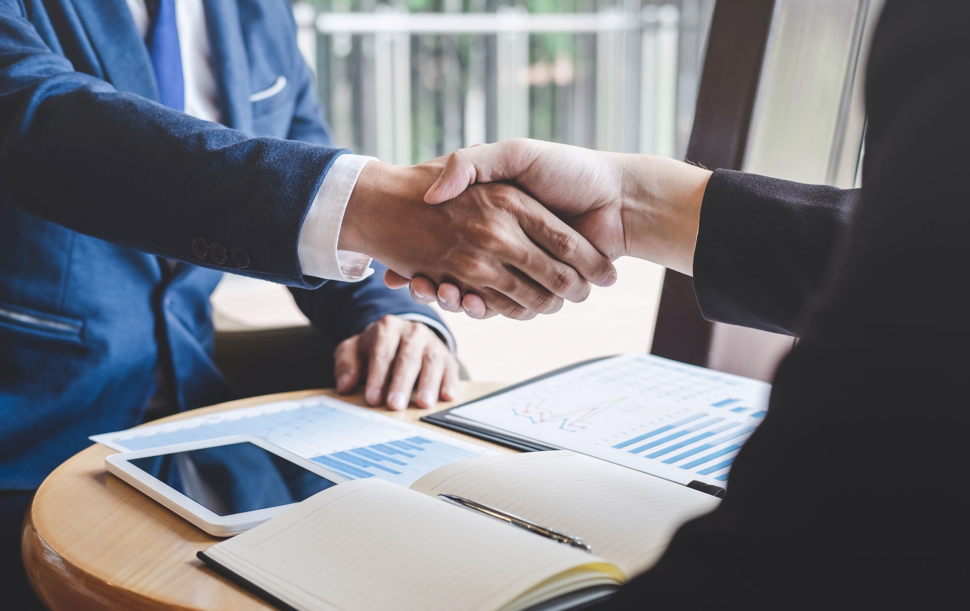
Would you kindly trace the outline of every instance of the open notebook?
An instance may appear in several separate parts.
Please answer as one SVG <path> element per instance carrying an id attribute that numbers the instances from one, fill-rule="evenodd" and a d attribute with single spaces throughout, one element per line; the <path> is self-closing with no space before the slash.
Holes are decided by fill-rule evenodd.
<path id="1" fill-rule="evenodd" d="M 528 454 L 471 458 L 437 468 L 407 489 L 369 478 L 333 486 L 254 529 L 200 553 L 200 558 L 219 572 L 263 594 L 282 607 L 303 611 L 440 610 L 518 611 L 572 593 L 617 585 L 654 564 L 681 523 L 713 509 L 720 501 L 709 495 L 662 479 L 571 452 L 553 451 Z M 538 524 L 581 538 L 593 548 L 590 554 L 438 498 L 439 493 L 456 495 L 515 514 Z"/>

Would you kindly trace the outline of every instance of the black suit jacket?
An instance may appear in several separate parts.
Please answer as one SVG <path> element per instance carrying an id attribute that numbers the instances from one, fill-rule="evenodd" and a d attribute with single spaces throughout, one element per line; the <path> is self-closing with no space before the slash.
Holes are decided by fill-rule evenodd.
<path id="1" fill-rule="evenodd" d="M 695 260 L 695 287 L 704 314 L 714 320 L 800 335 L 802 339 L 777 372 L 767 417 L 742 450 L 733 466 L 726 498 L 717 510 L 682 527 L 658 565 L 626 586 L 604 607 L 612 609 L 950 608 L 966 606 L 965 586 L 970 570 L 970 362 L 967 352 L 970 328 L 970 205 L 965 187 L 970 158 L 970 3 L 959 1 L 888 1 L 875 36 L 867 76 L 868 131 L 861 192 L 809 186 L 730 172 L 716 172 L 705 195 Z"/>

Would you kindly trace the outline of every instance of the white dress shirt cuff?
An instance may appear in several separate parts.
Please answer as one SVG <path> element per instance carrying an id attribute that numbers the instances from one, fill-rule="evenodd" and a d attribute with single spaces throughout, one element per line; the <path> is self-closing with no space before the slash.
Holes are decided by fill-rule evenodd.
<path id="1" fill-rule="evenodd" d="M 351 282 L 363 280 L 375 271 L 370 267 L 373 258 L 360 253 L 338 250 L 339 235 L 346 207 L 363 167 L 376 158 L 349 154 L 343 154 L 336 159 L 325 177 L 303 222 L 298 245 L 298 255 L 303 274 L 324 279 Z"/>
<path id="2" fill-rule="evenodd" d="M 402 319 L 414 322 L 419 322 L 428 326 L 440 336 L 446 344 L 452 355 L 456 355 L 457 350 L 455 341 L 449 330 L 442 324 L 436 320 L 428 316 L 416 313 L 406 313 L 398 315 Z"/>

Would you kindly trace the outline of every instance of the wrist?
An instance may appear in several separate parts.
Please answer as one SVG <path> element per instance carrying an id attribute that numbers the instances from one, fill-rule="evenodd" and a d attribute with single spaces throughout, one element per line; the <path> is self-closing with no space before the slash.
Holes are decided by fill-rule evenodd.
<path id="1" fill-rule="evenodd" d="M 346 207 L 339 235 L 338 248 L 364 254 L 381 260 L 382 251 L 391 235 L 399 233 L 405 219 L 417 205 L 426 206 L 423 202 L 423 196 L 440 174 L 440 168 L 434 168 L 428 164 L 406 167 L 371 160 L 362 170 Z"/>
<path id="2" fill-rule="evenodd" d="M 712 173 L 705 169 L 664 157 L 649 155 L 623 155 L 623 189 L 621 217 L 626 255 L 652 261 L 679 272 L 693 275 L 693 257 L 699 227 L 700 211 L 707 184 Z"/>
<path id="3" fill-rule="evenodd" d="M 338 249 L 366 254 L 372 256 L 370 246 L 366 237 L 369 232 L 367 227 L 368 221 L 373 215 L 372 205 L 377 199 L 387 180 L 387 175 L 393 166 L 377 161 L 372 161 L 364 166 L 359 175 L 347 203 L 339 232 Z"/>

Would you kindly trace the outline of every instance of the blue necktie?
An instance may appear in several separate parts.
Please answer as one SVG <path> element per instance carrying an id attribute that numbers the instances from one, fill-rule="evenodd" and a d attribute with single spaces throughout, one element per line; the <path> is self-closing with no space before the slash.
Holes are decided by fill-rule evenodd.
<path id="1" fill-rule="evenodd" d="M 161 104 L 179 111 L 184 111 L 184 86 L 174 0 L 156 0 L 157 4 L 146 42 L 156 78 Z"/>

